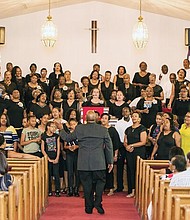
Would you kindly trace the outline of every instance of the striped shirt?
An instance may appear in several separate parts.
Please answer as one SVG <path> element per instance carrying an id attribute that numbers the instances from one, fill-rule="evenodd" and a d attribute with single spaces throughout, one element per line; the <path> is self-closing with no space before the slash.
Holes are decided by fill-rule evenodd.
<path id="1" fill-rule="evenodd" d="M 4 137 L 6 142 L 6 146 L 5 150 L 14 150 L 14 145 L 13 147 L 14 142 L 18 142 L 19 141 L 17 133 L 14 127 L 13 126 L 9 126 L 4 132 L 0 132 L 0 135 L 1 133 Z"/>

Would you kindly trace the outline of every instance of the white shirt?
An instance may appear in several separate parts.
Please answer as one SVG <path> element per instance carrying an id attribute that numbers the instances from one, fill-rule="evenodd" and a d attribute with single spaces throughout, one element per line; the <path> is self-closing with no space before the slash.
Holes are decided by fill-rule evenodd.
<path id="1" fill-rule="evenodd" d="M 61 118 L 60 121 L 60 123 L 64 124 L 68 122 L 66 120 Z M 53 121 L 54 123 L 55 119 L 53 118 L 48 121 Z"/>
<path id="2" fill-rule="evenodd" d="M 172 178 L 169 186 L 172 187 L 174 186 L 179 187 L 190 187 L 190 168 L 186 169 L 188 170 L 175 174 Z"/>
<path id="3" fill-rule="evenodd" d="M 168 100 L 170 97 L 172 87 L 172 83 L 170 82 L 169 75 L 167 74 L 161 74 L 162 77 L 161 80 L 158 80 L 157 84 L 161 86 L 163 90 L 164 94 L 164 98 L 163 102 L 165 103 L 167 98 Z"/>
<path id="4" fill-rule="evenodd" d="M 119 135 L 120 139 L 120 140 L 123 144 L 124 140 L 125 131 L 128 127 L 132 126 L 133 123 L 131 117 L 130 118 L 128 122 L 123 119 L 125 118 L 123 118 L 118 121 L 117 122 L 115 126 L 116 129 Z"/>
<path id="5" fill-rule="evenodd" d="M 129 104 L 130 108 L 138 106 L 137 105 L 137 104 L 142 97 L 138 97 L 136 98 Z"/>
<path id="6" fill-rule="evenodd" d="M 186 78 L 189 82 L 190 80 L 190 67 L 189 69 L 185 69 L 186 71 L 186 75 L 185 80 Z"/>

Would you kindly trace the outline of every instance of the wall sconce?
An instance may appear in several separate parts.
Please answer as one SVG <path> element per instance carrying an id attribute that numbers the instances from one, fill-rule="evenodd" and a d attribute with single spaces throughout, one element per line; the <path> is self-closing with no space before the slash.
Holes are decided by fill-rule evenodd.
<path id="1" fill-rule="evenodd" d="M 185 28 L 185 46 L 190 46 L 190 28 Z"/>
<path id="2" fill-rule="evenodd" d="M 0 45 L 6 44 L 5 43 L 5 27 L 0 27 Z"/>

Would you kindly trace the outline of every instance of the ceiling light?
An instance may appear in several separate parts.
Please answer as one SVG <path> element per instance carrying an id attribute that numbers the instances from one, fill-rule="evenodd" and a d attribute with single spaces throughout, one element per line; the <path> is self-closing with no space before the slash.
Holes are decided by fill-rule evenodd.
<path id="1" fill-rule="evenodd" d="M 140 1 L 140 16 L 138 17 L 138 21 L 136 25 L 134 26 L 132 35 L 133 41 L 134 44 L 136 48 L 141 49 L 145 48 L 148 42 L 148 29 L 146 25 L 143 21 L 143 17 L 141 15 L 141 0 Z"/>
<path id="2" fill-rule="evenodd" d="M 55 25 L 52 20 L 52 18 L 50 14 L 50 0 L 49 1 L 49 13 L 47 17 L 47 19 L 43 25 L 42 24 L 41 33 L 41 39 L 43 43 L 46 47 L 52 47 L 54 46 L 57 39 L 57 29 Z"/>

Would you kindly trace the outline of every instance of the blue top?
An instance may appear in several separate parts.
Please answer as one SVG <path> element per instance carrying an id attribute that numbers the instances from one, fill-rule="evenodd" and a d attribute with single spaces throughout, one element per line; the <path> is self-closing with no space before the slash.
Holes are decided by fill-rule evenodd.
<path id="1" fill-rule="evenodd" d="M 0 191 L 8 191 L 8 188 L 11 184 L 12 186 L 13 181 L 12 176 L 10 174 L 6 173 L 5 175 L 1 176 L 0 177 Z"/>

